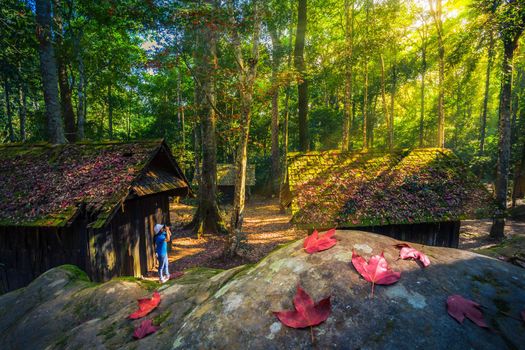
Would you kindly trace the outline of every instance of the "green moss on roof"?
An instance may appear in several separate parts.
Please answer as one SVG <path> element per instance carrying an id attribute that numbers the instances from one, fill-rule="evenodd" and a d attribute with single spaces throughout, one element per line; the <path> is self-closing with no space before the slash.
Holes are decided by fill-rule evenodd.
<path id="1" fill-rule="evenodd" d="M 291 194 L 291 206 L 294 223 L 301 227 L 335 227 L 376 226 L 394 224 L 408 224 L 451 221 L 469 218 L 492 216 L 493 204 L 490 194 L 473 174 L 468 171 L 460 159 L 447 149 L 427 148 L 429 149 L 399 150 L 391 153 L 369 152 L 344 153 L 337 151 L 294 153 L 290 154 L 288 162 L 288 189 Z"/>
<path id="2" fill-rule="evenodd" d="M 52 145 L 44 143 L 32 144 L 8 144 L 0 145 L 0 205 L 0 225 L 47 226 L 64 226 L 73 218 L 81 204 L 93 213 L 97 213 L 96 224 L 103 225 L 116 205 L 126 196 L 133 181 L 162 144 L 162 140 L 147 140 L 126 143 L 118 142 L 86 142 L 62 145 Z"/>

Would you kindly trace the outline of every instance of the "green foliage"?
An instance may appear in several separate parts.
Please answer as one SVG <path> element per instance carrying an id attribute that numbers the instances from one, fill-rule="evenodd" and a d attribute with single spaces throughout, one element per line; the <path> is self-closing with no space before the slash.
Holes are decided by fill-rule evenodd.
<path id="1" fill-rule="evenodd" d="M 186 173 L 191 174 L 200 151 L 198 136 L 201 130 L 196 111 L 194 52 L 199 49 L 195 42 L 195 30 L 201 25 L 210 26 L 217 35 L 217 66 L 213 73 L 216 94 L 218 162 L 233 163 L 238 137 L 240 111 L 238 89 L 239 79 L 229 37 L 232 29 L 239 30 L 243 53 L 248 57 L 254 10 L 254 1 L 233 1 L 239 26 L 233 29 L 224 8 L 198 4 L 192 1 L 166 2 L 127 0 L 117 2 L 77 0 L 61 1 L 55 16 L 60 15 L 63 23 L 62 45 L 56 48 L 67 61 L 69 83 L 76 116 L 81 92 L 86 97 L 85 134 L 88 139 L 99 140 L 109 138 L 110 110 L 114 139 L 166 138 Z M 350 145 L 353 150 L 362 149 L 363 115 L 365 108 L 370 121 L 371 147 L 379 150 L 387 148 L 387 115 L 394 113 L 394 147 L 410 148 L 418 146 L 421 111 L 421 90 L 423 71 L 423 50 L 425 50 L 425 93 L 423 121 L 423 147 L 435 146 L 437 138 L 438 54 L 436 29 L 426 1 L 323 0 L 309 3 L 305 53 L 310 102 L 309 123 L 312 150 L 338 149 L 341 145 L 345 91 L 345 69 L 349 64 L 352 75 Z M 450 0 L 443 3 L 443 25 L 445 52 L 445 94 L 446 146 L 465 159 L 475 173 L 491 181 L 496 158 L 501 55 L 501 38 L 517 35 L 525 17 L 522 1 Z M 263 26 L 249 142 L 249 162 L 257 165 L 257 187 L 265 186 L 270 178 L 269 159 L 271 152 L 271 95 L 277 88 L 280 111 L 280 145 L 284 143 L 283 118 L 289 111 L 289 150 L 298 150 L 297 93 L 296 85 L 299 79 L 293 68 L 293 45 L 295 38 L 296 2 L 271 0 L 258 3 Z M 21 99 L 19 91 L 24 90 L 27 101 L 26 127 L 27 140 L 44 140 L 46 119 L 41 86 L 33 10 L 27 1 L 5 0 L 0 10 L 0 82 L 0 142 L 9 142 L 9 126 L 13 128 L 15 141 L 21 140 Z M 514 117 L 512 161 L 515 165 L 519 160 L 525 133 L 524 64 L 522 44 L 514 62 L 515 73 L 513 105 Z M 496 39 L 489 88 L 485 152 L 479 152 L 480 118 L 482 112 L 490 36 Z M 352 55 L 348 54 L 345 36 L 345 1 L 352 7 Z M 381 56 L 385 62 L 384 83 L 386 111 L 381 96 Z M 276 80 L 271 76 L 275 57 L 279 59 Z M 279 46 L 274 48 L 269 32 L 277 34 Z M 368 71 L 367 103 L 365 107 L 365 71 Z M 83 90 L 78 84 L 83 76 Z"/>

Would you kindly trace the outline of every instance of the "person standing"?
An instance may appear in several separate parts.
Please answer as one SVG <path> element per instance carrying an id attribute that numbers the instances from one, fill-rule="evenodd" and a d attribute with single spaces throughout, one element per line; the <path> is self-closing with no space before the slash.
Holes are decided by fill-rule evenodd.
<path id="1" fill-rule="evenodd" d="M 167 242 L 169 242 L 171 238 L 171 233 L 168 227 L 162 224 L 155 224 L 154 228 L 155 235 L 154 238 L 156 248 L 156 252 L 159 264 L 158 270 L 160 283 L 163 283 L 169 280 L 170 276 L 168 267 L 169 263 L 168 261 L 167 246 L 168 246 Z"/>

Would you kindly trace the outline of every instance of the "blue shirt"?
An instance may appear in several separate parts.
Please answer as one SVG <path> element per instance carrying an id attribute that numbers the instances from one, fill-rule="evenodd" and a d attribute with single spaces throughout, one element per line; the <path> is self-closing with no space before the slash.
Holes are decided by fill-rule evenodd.
<path id="1" fill-rule="evenodd" d="M 161 232 L 156 236 L 155 241 L 156 248 L 156 252 L 159 258 L 167 255 L 167 247 L 166 236 L 167 236 L 166 232 Z"/>

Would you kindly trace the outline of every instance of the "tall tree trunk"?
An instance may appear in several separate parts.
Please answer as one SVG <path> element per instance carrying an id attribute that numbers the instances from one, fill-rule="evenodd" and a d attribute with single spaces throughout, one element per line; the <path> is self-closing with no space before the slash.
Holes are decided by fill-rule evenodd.
<path id="1" fill-rule="evenodd" d="M 129 141 L 131 138 L 131 123 L 132 113 L 133 99 L 133 95 L 132 91 L 130 91 L 129 98 L 129 103 L 127 116 L 126 125 L 126 139 Z"/>
<path id="2" fill-rule="evenodd" d="M 419 148 L 423 147 L 424 126 L 425 106 L 425 82 L 427 66 L 426 55 L 426 33 L 424 33 L 422 40 L 423 40 L 422 47 L 422 62 L 421 85 L 421 92 L 420 90 L 421 98 L 420 111 L 419 132 Z"/>
<path id="3" fill-rule="evenodd" d="M 370 122 L 368 112 L 368 80 L 369 76 L 368 67 L 368 61 L 369 57 L 368 53 L 369 43 L 369 34 L 370 12 L 370 8 L 373 4 L 373 1 L 369 0 L 366 0 L 364 4 L 365 8 L 366 17 L 365 18 L 365 53 L 364 52 L 365 59 L 364 86 L 363 109 L 363 149 L 366 150 L 369 148 L 369 141 L 370 137 L 369 132 L 369 126 Z"/>
<path id="4" fill-rule="evenodd" d="M 272 174 L 280 174 L 279 134 L 279 95 L 278 72 L 280 64 L 281 48 L 281 44 L 279 36 L 274 27 L 269 31 L 272 43 L 272 98 L 271 102 L 272 108 L 271 133 L 271 168 Z M 280 176 L 271 176 L 271 193 L 276 195 L 279 190 Z"/>
<path id="5" fill-rule="evenodd" d="M 58 71 L 60 91 L 62 112 L 64 118 L 65 132 L 66 137 L 69 142 L 75 142 L 76 137 L 75 118 L 71 97 L 72 97 L 72 93 L 71 89 L 69 85 L 67 72 L 63 57 L 59 57 L 58 62 Z"/>
<path id="6" fill-rule="evenodd" d="M 353 43 L 353 35 L 354 15 L 353 17 L 354 5 L 353 0 L 345 0 L 345 78 L 344 103 L 344 119 L 343 123 L 342 146 L 342 151 L 348 151 L 350 142 L 350 122 L 352 114 L 352 85 Z"/>
<path id="7" fill-rule="evenodd" d="M 444 61 L 445 51 L 443 37 L 442 10 L 442 0 L 436 0 L 436 8 L 434 11 L 433 0 L 429 0 L 432 15 L 433 15 L 437 32 L 438 44 L 439 70 L 438 81 L 438 129 L 437 146 L 441 148 L 445 148 L 445 127 L 444 104 Z"/>
<path id="8" fill-rule="evenodd" d="M 19 87 L 19 112 L 20 134 L 20 140 L 23 142 L 27 141 L 26 140 L 26 129 L 27 107 L 27 96 L 25 88 L 25 84 L 22 82 L 20 82 Z"/>
<path id="9" fill-rule="evenodd" d="M 192 222 L 195 232 L 199 235 L 204 232 L 213 233 L 226 233 L 217 202 L 217 156 L 216 133 L 216 114 L 215 79 L 214 75 L 217 60 L 216 51 L 216 33 L 209 27 L 204 24 L 196 27 L 196 49 L 194 53 L 195 65 L 195 84 L 197 91 L 197 113 L 200 119 L 202 130 L 201 138 L 202 156 L 202 161 L 199 191 L 198 206 Z M 215 0 L 206 0 L 205 2 L 212 7 L 215 7 Z"/>
<path id="10" fill-rule="evenodd" d="M 178 120 L 181 125 L 181 140 L 182 148 L 181 146 L 182 151 L 181 162 L 181 168 L 184 173 L 185 170 L 185 146 L 186 148 L 185 139 L 185 127 L 184 108 L 182 104 L 181 86 L 182 74 L 181 69 L 178 63 L 177 76 L 177 116 Z"/>
<path id="11" fill-rule="evenodd" d="M 259 19 L 257 11 L 257 2 L 254 1 L 254 12 L 255 20 L 253 32 L 251 57 L 245 62 L 243 56 L 241 42 L 236 29 L 233 30 L 232 36 L 239 78 L 239 86 L 241 121 L 241 131 L 237 154 L 235 170 L 235 184 L 234 199 L 226 255 L 231 257 L 237 254 L 237 250 L 244 239 L 242 232 L 242 228 L 244 216 L 247 160 L 247 150 L 251 118 L 251 112 L 253 93 L 253 86 L 256 78 L 259 55 L 259 32 L 260 28 Z M 231 18 L 232 23 L 235 23 L 233 12 L 233 0 L 230 8 L 232 9 Z"/>
<path id="12" fill-rule="evenodd" d="M 48 139 L 51 143 L 56 144 L 65 143 L 64 131 L 62 121 L 58 90 L 58 81 L 56 57 L 52 42 L 51 25 L 51 4 L 50 0 L 36 0 L 36 31 L 39 44 L 40 67 L 42 78 L 44 99 L 46 108 L 47 127 Z"/>
<path id="13" fill-rule="evenodd" d="M 394 56 L 394 61 L 391 68 L 392 74 L 392 79 L 390 95 L 390 111 L 389 116 L 390 120 L 388 134 L 389 132 L 388 140 L 389 138 L 389 151 L 392 152 L 394 145 L 394 115 L 395 101 L 397 81 L 397 68 L 396 61 Z"/>
<path id="14" fill-rule="evenodd" d="M 15 140 L 14 130 L 12 120 L 12 115 L 10 99 L 10 88 L 9 83 L 7 77 L 5 77 L 4 80 L 4 89 L 6 108 L 7 123 L 8 135 L 10 142 L 14 142 Z"/>
<path id="15" fill-rule="evenodd" d="M 486 125 L 487 121 L 487 115 L 489 95 L 490 85 L 490 77 L 492 65 L 494 57 L 494 37 L 491 31 L 489 42 L 487 63 L 485 81 L 485 87 L 483 103 L 483 107 L 481 119 L 480 136 L 479 155 L 483 155 L 485 148 Z"/>
<path id="16" fill-rule="evenodd" d="M 524 139 L 522 150 L 521 160 L 515 171 L 513 191 L 512 192 L 512 207 L 514 207 L 518 198 L 525 198 L 525 141 Z"/>
<path id="17" fill-rule="evenodd" d="M 308 116 L 308 81 L 306 73 L 306 66 L 304 56 L 305 37 L 307 25 L 307 0 L 298 0 L 298 19 L 297 24 L 294 57 L 295 68 L 301 77 L 301 82 L 298 83 L 298 112 L 299 134 L 299 143 L 300 151 L 304 152 L 309 151 Z"/>
<path id="18" fill-rule="evenodd" d="M 74 38 L 74 47 L 78 68 L 77 98 L 78 102 L 77 107 L 77 140 L 83 140 L 85 137 L 85 133 L 84 129 L 85 123 L 85 73 L 81 43 L 80 42 L 83 35 L 82 29 L 80 29 L 78 33 Z"/>
<path id="19" fill-rule="evenodd" d="M 61 109 L 64 120 L 65 133 L 66 139 L 70 142 L 74 142 L 76 138 L 75 122 L 75 118 L 72 100 L 72 91 L 68 79 L 66 58 L 63 45 L 63 27 L 62 8 L 60 0 L 53 0 L 54 4 L 53 12 L 54 16 L 54 23 L 56 23 L 56 45 L 57 61 L 59 85 L 60 89 Z"/>
<path id="20" fill-rule="evenodd" d="M 364 150 L 368 149 L 368 143 L 369 139 L 368 130 L 369 125 L 368 116 L 368 62 L 366 58 L 365 59 L 365 67 L 364 86 L 363 109 L 363 148 Z"/>
<path id="21" fill-rule="evenodd" d="M 490 234 L 492 238 L 500 240 L 504 237 L 505 213 L 506 215 L 509 168 L 510 158 L 510 133 L 511 101 L 512 79 L 512 65 L 513 57 L 519 38 L 518 34 L 514 39 L 504 35 L 503 37 L 504 55 L 502 65 L 502 70 L 499 115 L 499 132 L 498 153 L 497 174 L 495 187 L 496 197 L 497 212 L 494 219 Z"/>
<path id="22" fill-rule="evenodd" d="M 282 171 L 280 174 L 280 183 L 279 200 L 281 213 L 285 211 L 285 207 L 282 205 L 282 201 L 281 194 L 283 193 L 281 187 L 285 183 L 287 179 L 288 163 L 289 139 L 289 123 L 290 109 L 289 102 L 291 91 L 291 84 L 289 81 L 286 86 L 284 106 L 283 131 L 283 162 Z M 288 49 L 287 68 L 289 72 L 292 65 L 292 58 L 293 50 L 292 46 L 293 38 L 293 15 L 291 10 L 290 13 L 290 20 Z M 291 7 L 292 9 L 294 0 L 290 0 Z"/>
<path id="23" fill-rule="evenodd" d="M 108 85 L 107 89 L 107 93 L 108 113 L 108 129 L 109 139 L 112 140 L 113 138 L 113 113 L 112 92 L 112 85 L 111 81 Z"/>
<path id="24" fill-rule="evenodd" d="M 385 74 L 384 61 L 383 54 L 380 54 L 381 72 L 381 89 L 382 107 L 383 115 L 385 119 L 387 128 L 387 146 L 390 152 L 392 150 L 391 127 L 390 122 L 390 116 L 388 115 L 388 111 L 386 99 L 385 86 Z"/>
<path id="25" fill-rule="evenodd" d="M 519 94 L 520 88 L 522 88 L 524 84 L 525 80 L 524 72 L 522 67 L 518 66 L 516 70 L 515 77 L 513 76 L 512 84 L 513 88 L 511 98 L 511 145 L 516 144 L 519 133 L 518 134 L 517 119 L 519 108 Z"/>

